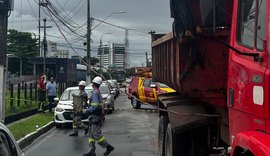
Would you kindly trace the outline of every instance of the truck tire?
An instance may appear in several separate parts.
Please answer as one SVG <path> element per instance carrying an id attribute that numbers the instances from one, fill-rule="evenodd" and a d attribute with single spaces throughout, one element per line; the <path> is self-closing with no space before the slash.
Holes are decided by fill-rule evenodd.
<path id="1" fill-rule="evenodd" d="M 161 115 L 159 121 L 158 137 L 158 156 L 165 156 L 165 140 L 166 132 L 169 120 L 168 121 L 168 116 L 164 115 Z"/>
<path id="2" fill-rule="evenodd" d="M 135 98 L 133 96 L 131 99 L 131 104 L 134 109 L 139 109 L 141 106 L 140 102 Z"/>
<path id="3" fill-rule="evenodd" d="M 168 124 L 167 129 L 165 141 L 165 156 L 207 156 L 209 155 L 209 151 L 207 145 L 208 145 L 207 140 L 207 135 L 203 135 L 207 132 L 207 129 L 203 128 L 199 128 L 177 134 L 175 134 L 174 130 L 173 132 L 170 124 Z"/>
<path id="4" fill-rule="evenodd" d="M 178 139 L 176 134 L 173 132 L 170 124 L 167 125 L 165 140 L 165 151 L 164 149 L 165 156 L 179 156 L 184 155 L 182 156 L 186 156 L 186 154 L 185 153 L 181 153 L 181 155 L 180 154 L 180 151 L 179 153 L 178 148 L 180 148 L 180 146 L 177 142 Z"/>

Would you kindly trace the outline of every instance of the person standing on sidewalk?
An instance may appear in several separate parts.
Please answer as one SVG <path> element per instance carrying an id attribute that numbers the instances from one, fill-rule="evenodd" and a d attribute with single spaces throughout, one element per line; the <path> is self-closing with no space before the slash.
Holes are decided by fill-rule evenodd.
<path id="1" fill-rule="evenodd" d="M 39 78 L 39 82 L 37 83 L 38 99 L 38 106 L 39 104 L 38 109 L 38 111 L 43 111 L 43 107 L 45 103 L 46 97 L 46 90 L 44 81 L 45 79 L 45 75 L 43 75 Z"/>
<path id="2" fill-rule="evenodd" d="M 54 98 L 56 97 L 57 93 L 57 87 L 58 89 L 56 82 L 54 81 L 54 77 L 51 77 L 50 80 L 51 81 L 47 83 L 46 87 L 48 100 L 49 104 L 48 106 L 49 112 L 52 112 L 53 102 L 54 104 Z"/>
<path id="3" fill-rule="evenodd" d="M 86 153 L 82 155 L 85 156 L 96 156 L 95 149 L 96 151 L 95 142 L 97 142 L 101 147 L 106 148 L 106 150 L 103 156 L 108 156 L 114 149 L 114 147 L 107 142 L 105 138 L 102 134 L 101 129 L 101 125 L 103 118 L 103 110 L 102 112 L 103 107 L 103 103 L 101 94 L 99 88 L 102 83 L 102 78 L 100 77 L 95 77 L 92 82 L 93 91 L 90 100 L 91 98 L 91 106 L 86 110 L 84 110 L 84 112 L 88 112 L 90 114 L 89 119 L 89 138 L 88 143 L 89 141 L 90 150 Z"/>
<path id="4" fill-rule="evenodd" d="M 88 96 L 85 90 L 86 82 L 84 81 L 80 81 L 79 84 L 79 90 L 80 90 L 79 94 L 72 94 L 73 98 L 73 121 L 72 126 L 73 124 L 73 133 L 69 134 L 69 136 L 78 136 L 78 128 L 84 128 L 86 132 L 88 130 L 88 126 L 84 125 L 82 121 L 81 120 L 83 113 L 83 108 L 88 106 L 87 102 L 88 100 Z"/>

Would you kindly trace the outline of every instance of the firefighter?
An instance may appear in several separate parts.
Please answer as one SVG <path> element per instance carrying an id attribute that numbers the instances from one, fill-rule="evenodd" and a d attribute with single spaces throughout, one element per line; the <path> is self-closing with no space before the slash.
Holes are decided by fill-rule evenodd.
<path id="1" fill-rule="evenodd" d="M 88 126 L 84 125 L 82 121 L 81 120 L 83 113 L 83 108 L 86 107 L 87 107 L 88 96 L 85 90 L 86 82 L 84 81 L 80 81 L 78 85 L 79 85 L 79 89 L 80 91 L 78 95 L 74 94 L 72 94 L 73 98 L 73 124 L 72 122 L 73 128 L 73 133 L 69 134 L 69 136 L 78 136 L 78 128 L 84 128 L 86 132 L 88 130 Z"/>
<path id="2" fill-rule="evenodd" d="M 104 156 L 108 156 L 114 149 L 114 147 L 107 142 L 105 138 L 102 134 L 101 130 L 101 126 L 103 119 L 103 110 L 102 112 L 103 103 L 101 94 L 99 88 L 102 82 L 102 78 L 98 76 L 93 79 L 92 82 L 93 91 L 91 97 L 91 105 L 88 109 L 84 110 L 86 111 L 90 114 L 89 117 L 89 140 L 88 140 L 90 148 L 89 152 L 84 154 L 83 156 L 96 156 L 95 151 L 96 147 L 95 146 L 95 142 L 97 142 L 101 147 L 106 148 L 106 150 L 104 154 Z"/>

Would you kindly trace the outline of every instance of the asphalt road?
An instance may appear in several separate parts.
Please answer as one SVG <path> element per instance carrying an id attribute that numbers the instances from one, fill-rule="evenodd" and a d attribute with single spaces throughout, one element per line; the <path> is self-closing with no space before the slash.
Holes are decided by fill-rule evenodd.
<path id="1" fill-rule="evenodd" d="M 142 109 L 138 110 L 133 110 L 130 101 L 123 92 L 115 101 L 115 106 L 116 110 L 110 115 L 106 115 L 106 119 L 104 125 L 102 129 L 104 135 L 110 144 L 111 143 L 116 149 L 109 155 L 112 156 L 157 156 L 158 114 L 148 110 L 154 109 L 150 106 L 142 106 Z M 40 137 L 32 144 L 26 148 L 24 152 L 26 156 L 79 156 L 88 151 L 88 137 L 84 135 L 84 131 L 81 130 L 78 137 L 70 137 L 69 133 L 73 132 L 71 128 L 67 128 L 59 129 L 53 128 L 45 134 Z M 105 150 L 98 146 L 96 152 L 97 156 L 102 156 Z"/>

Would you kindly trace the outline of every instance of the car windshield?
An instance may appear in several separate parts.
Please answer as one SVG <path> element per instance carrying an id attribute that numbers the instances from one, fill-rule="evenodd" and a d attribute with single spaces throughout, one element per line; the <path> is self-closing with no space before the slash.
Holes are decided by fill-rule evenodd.
<path id="1" fill-rule="evenodd" d="M 106 84 L 102 84 L 99 89 L 100 89 L 101 94 L 110 94 L 110 91 L 107 85 Z"/>
<path id="2" fill-rule="evenodd" d="M 73 99 L 72 93 L 73 94 L 78 94 L 79 93 L 79 89 L 74 89 L 72 90 L 65 90 L 61 97 L 60 101 L 72 101 Z M 92 92 L 92 89 L 86 89 L 86 91 L 88 95 L 88 97 L 90 97 Z"/>
<path id="3" fill-rule="evenodd" d="M 168 88 L 168 86 L 166 84 L 160 83 L 159 84 L 160 88 Z"/>

